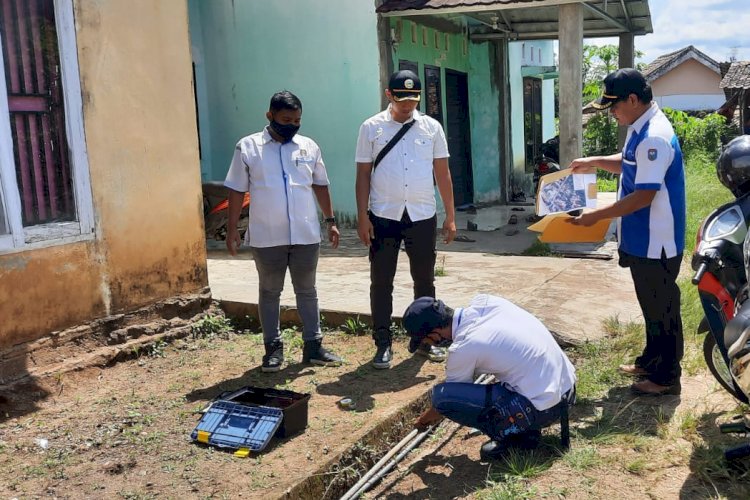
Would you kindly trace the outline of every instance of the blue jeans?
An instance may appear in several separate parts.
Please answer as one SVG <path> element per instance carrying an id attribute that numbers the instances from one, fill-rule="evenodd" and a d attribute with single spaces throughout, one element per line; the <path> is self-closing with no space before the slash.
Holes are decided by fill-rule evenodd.
<path id="1" fill-rule="evenodd" d="M 523 433 L 530 430 L 538 430 L 553 424 L 559 421 L 562 403 L 543 411 L 537 410 L 527 398 L 504 387 L 499 383 L 486 385 L 467 383 L 442 383 L 434 387 L 432 393 L 432 406 L 443 416 L 462 425 L 477 428 L 496 441 L 502 441 L 506 436 Z"/>
<path id="2" fill-rule="evenodd" d="M 259 277 L 259 315 L 265 344 L 271 343 L 279 339 L 280 296 L 283 289 L 287 267 L 289 269 L 295 294 L 297 308 L 303 325 L 302 340 L 308 341 L 321 339 L 319 308 L 316 287 L 316 273 L 320 244 L 291 245 L 268 247 L 250 247 Z"/>

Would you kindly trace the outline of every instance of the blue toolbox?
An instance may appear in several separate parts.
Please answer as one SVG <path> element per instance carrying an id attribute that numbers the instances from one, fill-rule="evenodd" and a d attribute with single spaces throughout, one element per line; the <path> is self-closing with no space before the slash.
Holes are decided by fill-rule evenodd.
<path id="1" fill-rule="evenodd" d="M 269 443 L 273 437 L 285 438 L 304 430 L 307 425 L 310 394 L 302 394 L 286 390 L 247 386 L 235 391 L 222 393 L 204 410 L 204 414 L 190 436 L 194 441 L 223 448 L 236 450 L 235 456 L 248 456 L 251 451 L 255 452 L 262 451 Z"/>

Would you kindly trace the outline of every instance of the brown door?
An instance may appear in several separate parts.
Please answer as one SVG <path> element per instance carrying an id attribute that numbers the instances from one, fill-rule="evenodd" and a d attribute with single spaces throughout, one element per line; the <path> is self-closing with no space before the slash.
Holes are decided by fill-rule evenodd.
<path id="1" fill-rule="evenodd" d="M 445 78 L 447 121 L 446 126 L 447 140 L 450 156 L 449 163 L 453 184 L 455 204 L 459 206 L 473 202 L 473 181 L 471 155 L 471 145 L 468 90 L 468 79 L 467 74 L 447 69 Z"/>

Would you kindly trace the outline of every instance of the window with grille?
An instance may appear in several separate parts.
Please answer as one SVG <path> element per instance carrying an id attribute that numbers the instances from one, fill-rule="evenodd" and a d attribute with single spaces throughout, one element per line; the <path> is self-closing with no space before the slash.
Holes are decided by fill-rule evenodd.
<path id="1" fill-rule="evenodd" d="M 2 76 L 0 80 L 0 249 L 17 248 L 40 242 L 78 236 L 92 232 L 91 199 L 82 122 L 72 0 L 0 0 L 0 57 Z"/>

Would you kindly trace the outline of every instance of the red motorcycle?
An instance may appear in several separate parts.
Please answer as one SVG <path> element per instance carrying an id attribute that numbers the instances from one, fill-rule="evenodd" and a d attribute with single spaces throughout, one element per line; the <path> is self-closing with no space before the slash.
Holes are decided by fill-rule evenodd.
<path id="1" fill-rule="evenodd" d="M 224 186 L 222 182 L 218 181 L 210 181 L 202 184 L 204 221 L 206 240 L 213 239 L 219 241 L 226 240 L 228 213 L 228 188 Z M 241 237 L 243 238 L 248 226 L 250 198 L 249 193 L 245 193 L 238 229 Z"/>

